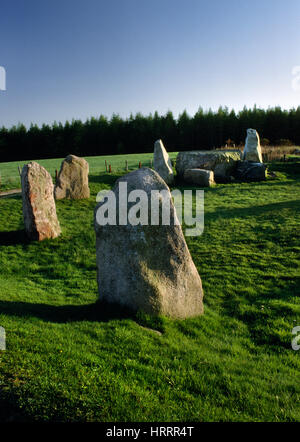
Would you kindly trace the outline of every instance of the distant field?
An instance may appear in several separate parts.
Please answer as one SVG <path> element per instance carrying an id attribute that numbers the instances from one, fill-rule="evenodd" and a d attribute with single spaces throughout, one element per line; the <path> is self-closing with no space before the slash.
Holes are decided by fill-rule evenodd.
<path id="1" fill-rule="evenodd" d="M 106 160 L 108 165 L 111 164 L 112 172 L 118 172 L 125 171 L 125 162 L 127 159 L 129 170 L 136 169 L 141 161 L 142 165 L 150 167 L 151 161 L 153 158 L 153 153 L 147 153 L 145 154 L 113 155 L 111 156 L 101 156 L 85 157 L 89 164 L 91 175 L 104 172 L 105 170 L 105 162 Z M 30 161 L 18 161 L 14 162 L 0 163 L 0 175 L 1 177 L 0 190 L 8 190 L 16 187 L 20 187 L 20 179 L 18 171 L 18 165 L 22 168 L 24 164 L 28 163 Z M 37 162 L 47 169 L 54 179 L 55 176 L 55 170 L 59 170 L 63 158 L 55 158 L 57 159 L 35 160 Z M 171 152 L 169 155 L 171 159 L 175 159 L 178 152 Z"/>
<path id="2" fill-rule="evenodd" d="M 98 190 L 110 188 L 124 172 L 104 173 L 103 157 L 87 159 L 96 172 L 90 175 L 91 198 L 79 201 L 61 200 L 56 203 L 62 234 L 58 239 L 29 243 L 24 236 L 21 196 L 0 200 L 0 325 L 6 329 L 7 349 L 0 352 L 0 421 L 129 421 L 179 421 L 300 421 L 300 352 L 291 348 L 292 328 L 300 324 L 300 236 L 300 162 L 272 163 L 269 168 L 276 172 L 276 177 L 265 182 L 221 184 L 205 189 L 205 228 L 201 237 L 186 237 L 188 246 L 203 283 L 205 312 L 203 316 L 182 321 L 128 314 L 115 308 L 109 310 L 99 303 L 96 276 L 95 238 L 93 216 Z M 145 164 L 152 156 L 146 155 L 127 156 L 133 168 L 141 159 Z M 108 157 L 113 166 L 122 169 L 126 157 Z M 41 161 L 45 166 L 53 171 L 61 163 L 61 159 Z"/>
<path id="3" fill-rule="evenodd" d="M 91 175 L 104 172 L 105 170 L 105 160 L 108 166 L 111 163 L 112 171 L 117 173 L 125 171 L 125 162 L 127 159 L 129 171 L 130 170 L 136 169 L 141 161 L 142 166 L 150 167 L 153 157 L 153 153 L 146 153 L 142 154 L 115 155 L 107 156 L 95 156 L 85 157 L 89 164 Z M 20 161 L 0 163 L 0 192 L 18 187 L 20 187 L 20 179 L 18 170 L 18 166 L 23 167 L 23 165 L 29 162 L 29 161 Z M 280 161 L 285 154 L 287 158 L 295 158 L 300 157 L 292 154 L 295 149 L 300 149 L 298 146 L 262 146 L 262 151 L 266 162 Z M 63 158 L 55 158 L 57 159 L 35 160 L 36 161 L 47 169 L 54 179 L 56 170 L 59 170 Z M 176 159 L 178 152 L 169 152 L 170 159 Z"/>

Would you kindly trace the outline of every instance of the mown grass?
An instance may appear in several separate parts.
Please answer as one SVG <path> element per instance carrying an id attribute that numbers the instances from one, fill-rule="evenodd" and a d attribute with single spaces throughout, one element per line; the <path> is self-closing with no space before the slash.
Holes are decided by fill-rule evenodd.
<path id="1" fill-rule="evenodd" d="M 201 237 L 187 237 L 187 243 L 202 279 L 205 296 L 205 314 L 201 317 L 181 321 L 137 315 L 97 303 L 97 294 L 93 213 L 98 190 L 111 187 L 120 173 L 90 175 L 91 199 L 83 201 L 57 201 L 57 211 L 63 233 L 58 239 L 29 243 L 24 236 L 20 196 L 0 200 L 0 325 L 6 329 L 8 350 L 0 352 L 0 420 L 77 421 L 299 421 L 299 383 L 300 353 L 291 349 L 292 328 L 300 323 L 299 282 L 300 278 L 299 259 L 300 246 L 299 227 L 300 163 L 273 163 L 278 176 L 261 183 L 234 183 L 205 189 L 205 230 Z"/>

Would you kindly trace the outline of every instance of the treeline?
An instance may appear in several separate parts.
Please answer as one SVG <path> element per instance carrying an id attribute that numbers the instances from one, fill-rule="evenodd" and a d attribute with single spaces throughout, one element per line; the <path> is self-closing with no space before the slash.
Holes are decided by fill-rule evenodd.
<path id="1" fill-rule="evenodd" d="M 221 106 L 216 112 L 199 109 L 193 117 L 183 111 L 176 120 L 170 110 L 164 115 L 160 115 L 156 112 L 147 116 L 139 113 L 126 119 L 122 119 L 119 115 L 115 114 L 109 119 L 102 115 L 98 118 L 91 118 L 84 122 L 77 120 L 63 124 L 54 122 L 51 126 L 44 124 L 40 127 L 32 125 L 28 130 L 24 125 L 20 124 L 9 129 L 4 128 L 0 129 L 0 161 L 23 160 L 64 157 L 70 153 L 80 156 L 105 155 L 152 152 L 155 139 L 162 139 L 168 151 L 204 149 L 208 150 L 223 146 L 242 145 L 245 140 L 247 128 L 255 128 L 264 142 L 276 145 L 289 140 L 292 144 L 300 145 L 300 105 L 297 109 L 283 110 L 279 107 L 271 108 L 265 110 L 255 107 L 251 109 L 245 108 L 237 113 Z"/>

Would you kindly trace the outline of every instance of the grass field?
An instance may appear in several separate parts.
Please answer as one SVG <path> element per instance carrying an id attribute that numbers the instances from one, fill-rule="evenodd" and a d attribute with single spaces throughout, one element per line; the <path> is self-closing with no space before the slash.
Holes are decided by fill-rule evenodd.
<path id="1" fill-rule="evenodd" d="M 90 174 L 93 175 L 105 172 L 105 161 L 107 162 L 107 166 L 111 165 L 113 174 L 125 171 L 125 162 L 127 161 L 129 170 L 136 169 L 141 161 L 143 167 L 150 167 L 153 157 L 153 153 L 147 153 L 145 154 L 135 154 L 121 155 L 105 156 L 85 157 L 89 164 Z M 23 165 L 29 162 L 29 161 L 18 161 L 14 162 L 0 163 L 0 191 L 8 190 L 13 188 L 20 187 L 20 178 L 18 170 L 18 166 L 22 169 Z M 47 169 L 53 178 L 55 177 L 55 171 L 60 169 L 60 166 L 63 158 L 55 158 L 57 159 L 35 160 L 40 164 Z M 171 159 L 175 159 L 177 155 L 177 152 L 171 152 L 169 155 Z"/>
<path id="2" fill-rule="evenodd" d="M 89 164 L 90 170 L 90 174 L 93 175 L 105 172 L 105 161 L 107 162 L 107 166 L 110 164 L 114 173 L 119 173 L 125 171 L 125 162 L 127 161 L 129 171 L 130 170 L 136 169 L 141 161 L 142 166 L 150 167 L 153 157 L 153 153 L 147 153 L 145 154 L 133 154 L 123 155 L 103 156 L 85 157 Z M 0 163 L 0 191 L 4 191 L 20 187 L 20 178 L 18 168 L 22 169 L 23 165 L 29 162 L 30 160 L 25 161 L 18 161 L 14 162 Z M 296 149 L 300 149 L 299 146 L 262 146 L 262 152 L 267 161 L 278 161 L 282 159 L 285 154 L 287 158 L 299 158 L 291 153 Z M 57 159 L 35 160 L 47 169 L 54 179 L 56 170 L 59 170 L 63 158 L 55 158 Z M 178 152 L 170 152 L 169 155 L 171 159 L 175 159 Z"/>
<path id="3" fill-rule="evenodd" d="M 97 303 L 95 237 L 92 223 L 96 195 L 99 190 L 111 187 L 122 171 L 109 174 L 92 171 L 96 160 L 89 159 L 91 170 L 90 182 L 91 196 L 89 200 L 75 201 L 62 200 L 57 202 L 57 211 L 63 233 L 58 239 L 29 243 L 24 236 L 21 197 L 0 199 L 0 325 L 6 329 L 7 350 L 0 352 L 0 420 L 79 421 L 300 421 L 300 387 L 299 383 L 300 353 L 291 349 L 292 328 L 300 324 L 300 267 L 299 262 L 300 244 L 299 235 L 300 213 L 300 162 L 274 163 L 270 166 L 277 174 L 276 178 L 259 183 L 227 184 L 205 189 L 205 230 L 201 237 L 187 237 L 188 245 L 203 282 L 205 310 L 204 316 L 182 321 L 136 315 Z M 41 163 L 53 169 L 58 168 L 61 160 L 46 160 Z M 134 158 L 135 164 L 151 157 L 146 155 Z M 119 157 L 119 168 L 123 167 L 126 157 Z"/>

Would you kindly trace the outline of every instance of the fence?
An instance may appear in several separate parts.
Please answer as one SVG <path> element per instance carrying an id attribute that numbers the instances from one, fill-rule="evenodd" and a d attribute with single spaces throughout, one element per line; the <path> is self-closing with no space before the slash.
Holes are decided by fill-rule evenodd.
<path id="1" fill-rule="evenodd" d="M 118 173 L 135 170 L 139 167 L 153 167 L 153 154 L 119 155 L 109 156 L 85 157 L 89 164 L 89 171 L 90 175 L 98 175 L 104 173 Z M 21 162 L 0 163 L 0 191 L 11 190 L 9 189 L 20 188 L 20 172 L 24 164 L 28 163 L 28 161 L 19 161 Z M 290 158 L 289 156 L 295 153 L 297 146 L 269 146 L 267 147 L 263 146 L 262 148 L 263 162 L 284 161 L 292 161 L 298 158 Z M 60 168 L 61 163 L 63 159 L 51 159 L 49 160 L 37 160 L 38 163 L 45 167 L 55 182 L 56 173 Z M 169 155 L 174 164 L 178 152 L 170 152 Z"/>
<path id="2" fill-rule="evenodd" d="M 140 155 L 131 155 L 103 157 L 92 157 L 86 158 L 89 164 L 89 175 L 98 175 L 104 173 L 118 173 L 135 170 L 140 167 L 153 167 L 153 154 L 142 154 Z M 20 188 L 21 184 L 20 177 L 21 171 L 24 164 L 29 163 L 27 162 L 0 163 L 0 191 L 4 191 L 17 188 Z M 43 166 L 51 175 L 55 183 L 55 181 L 57 172 L 59 171 L 61 163 L 63 159 L 37 160 L 37 162 Z"/>

